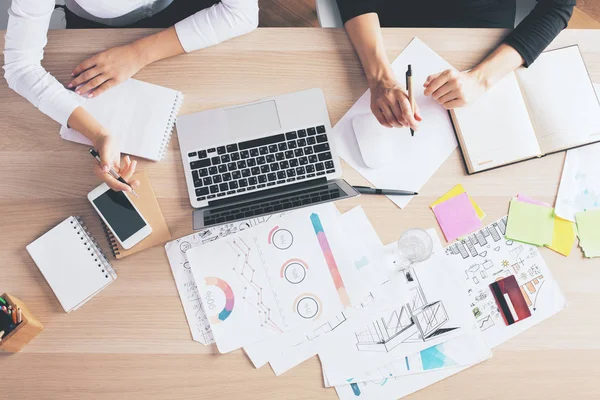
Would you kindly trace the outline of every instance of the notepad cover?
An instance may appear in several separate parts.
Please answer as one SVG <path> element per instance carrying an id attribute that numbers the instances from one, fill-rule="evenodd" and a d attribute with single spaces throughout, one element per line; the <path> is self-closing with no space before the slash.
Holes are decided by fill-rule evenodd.
<path id="1" fill-rule="evenodd" d="M 76 309 L 117 278 L 114 271 L 91 236 L 87 233 L 87 229 L 74 217 L 69 217 L 58 225 L 27 246 L 27 250 L 51 288 L 65 311 L 69 312 Z"/>
<path id="2" fill-rule="evenodd" d="M 163 215 L 146 171 L 141 171 L 133 175 L 132 180 L 140 180 L 140 185 L 136 190 L 140 197 L 129 195 L 128 197 L 137 208 L 152 228 L 152 233 L 130 249 L 124 249 L 118 242 L 110 230 L 103 224 L 104 229 L 110 244 L 113 255 L 118 259 L 120 259 L 166 242 L 172 238 L 170 232 Z"/>

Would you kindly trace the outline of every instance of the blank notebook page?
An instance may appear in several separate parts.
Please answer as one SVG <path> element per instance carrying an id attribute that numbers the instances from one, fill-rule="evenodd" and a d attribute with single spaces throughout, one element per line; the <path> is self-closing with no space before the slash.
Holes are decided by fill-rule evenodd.
<path id="1" fill-rule="evenodd" d="M 518 84 L 515 75 L 511 73 L 504 78 L 474 102 L 464 107 L 457 108 L 453 111 L 459 127 L 466 153 L 471 162 L 474 172 L 524 159 L 530 158 L 540 155 L 540 150 L 534 130 L 528 114 L 527 109 Z"/>
<path id="2" fill-rule="evenodd" d="M 561 150 L 587 143 L 600 140 L 600 106 L 587 70 L 580 52 L 578 46 L 571 46 L 545 52 L 528 68 L 519 68 L 516 73 L 542 150 L 544 154 Z"/>
<path id="3" fill-rule="evenodd" d="M 133 79 L 130 79 L 96 97 L 90 99 L 81 97 L 82 106 L 89 112 L 110 132 L 118 137 L 122 152 L 156 161 L 162 158 L 169 141 L 175 119 L 182 101 L 182 94 L 175 90 Z M 91 145 L 91 141 L 75 130 L 65 127 L 61 127 L 60 135 L 64 139 L 79 143 Z"/>
<path id="4" fill-rule="evenodd" d="M 76 218 L 70 217 L 27 246 L 27 250 L 30 254 L 66 312 L 71 311 L 114 280 L 112 273 L 105 270 L 106 266 L 102 262 L 100 254 L 96 253 L 94 244 L 90 242 L 83 229 L 78 223 Z"/>

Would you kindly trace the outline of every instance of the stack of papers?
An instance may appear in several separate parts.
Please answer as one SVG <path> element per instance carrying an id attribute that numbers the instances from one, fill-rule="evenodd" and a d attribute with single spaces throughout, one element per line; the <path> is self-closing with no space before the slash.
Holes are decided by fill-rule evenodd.
<path id="1" fill-rule="evenodd" d="M 242 347 L 257 368 L 269 363 L 277 376 L 318 353 L 322 363 L 324 384 L 335 387 L 340 399 L 397 399 L 470 367 L 490 357 L 492 348 L 554 314 L 564 307 L 565 301 L 536 247 L 505 239 L 507 217 L 485 227 L 444 249 L 433 228 L 427 231 L 434 243 L 433 256 L 400 272 L 394 266 L 396 243 L 383 246 L 365 214 L 359 207 L 342 215 L 330 204 L 299 211 L 247 227 L 203 244 L 185 245 L 186 262 L 196 288 L 204 318 L 220 352 L 227 352 Z M 504 306 L 505 295 L 516 305 L 514 312 Z M 184 241 L 178 241 L 179 252 Z"/>
<path id="2" fill-rule="evenodd" d="M 481 222 L 485 215 L 481 209 L 465 191 L 463 187 L 459 184 L 446 193 L 439 199 L 429 206 L 433 211 L 445 237 L 447 242 L 451 242 L 480 228 Z"/>
<path id="3" fill-rule="evenodd" d="M 508 238 L 514 240 L 540 246 L 545 246 L 565 256 L 569 255 L 574 245 L 576 238 L 574 224 L 570 221 L 559 217 L 554 213 L 554 209 L 549 205 L 524 195 L 519 194 L 516 198 L 512 199 L 510 205 L 507 233 Z"/>

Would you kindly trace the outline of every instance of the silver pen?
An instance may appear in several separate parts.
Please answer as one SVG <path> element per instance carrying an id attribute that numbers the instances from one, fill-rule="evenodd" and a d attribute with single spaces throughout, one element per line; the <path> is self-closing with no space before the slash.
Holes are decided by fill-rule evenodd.
<path id="1" fill-rule="evenodd" d="M 127 181 L 123 178 L 111 167 L 109 171 L 110 175 L 114 178 L 118 180 L 120 182 L 125 184 L 131 188 L 131 193 L 135 195 L 136 197 L 140 197 L 139 196 Z M 101 161 L 99 153 L 93 148 L 90 148 L 89 151 L 91 155 L 95 158 L 100 165 L 101 165 Z"/>
<path id="2" fill-rule="evenodd" d="M 418 193 L 416 192 L 400 190 L 392 189 L 381 189 L 373 188 L 362 186 L 353 186 L 359 193 L 363 194 L 386 195 L 418 195 Z"/>

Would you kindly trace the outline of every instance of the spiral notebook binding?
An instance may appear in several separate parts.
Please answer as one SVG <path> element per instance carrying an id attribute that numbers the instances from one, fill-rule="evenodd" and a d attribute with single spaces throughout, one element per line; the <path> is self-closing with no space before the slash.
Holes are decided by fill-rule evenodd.
<path id="1" fill-rule="evenodd" d="M 84 243 L 88 248 L 90 255 L 96 257 L 95 261 L 98 261 L 98 267 L 102 269 L 106 279 L 116 279 L 116 274 L 114 269 L 108 260 L 105 254 L 79 215 L 73 218 L 79 229 L 77 232 L 81 240 L 85 240 Z"/>
<path id="2" fill-rule="evenodd" d="M 120 255 L 120 251 L 118 246 L 118 242 L 114 236 L 112 232 L 102 220 L 101 224 L 106 237 L 113 256 L 113 257 L 117 258 L 118 255 Z"/>
<path id="3" fill-rule="evenodd" d="M 160 148 L 158 156 L 158 161 L 162 160 L 165 156 L 167 151 L 168 146 L 172 136 L 174 127 L 179 110 L 183 102 L 183 94 L 180 92 L 178 92 L 175 102 L 172 109 L 171 108 L 169 119 L 166 128 L 165 134 L 161 142 Z"/>

